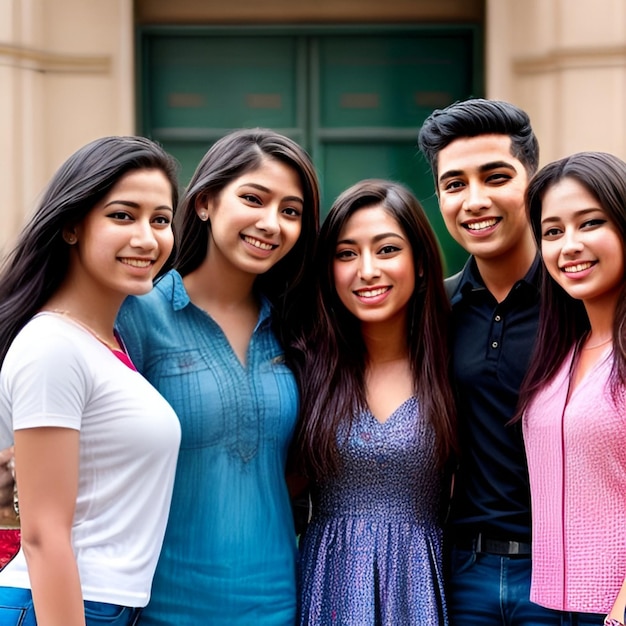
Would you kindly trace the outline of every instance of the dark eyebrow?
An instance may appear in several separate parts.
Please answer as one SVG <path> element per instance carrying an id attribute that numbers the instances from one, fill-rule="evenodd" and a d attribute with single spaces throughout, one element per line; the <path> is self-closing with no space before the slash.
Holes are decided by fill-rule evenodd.
<path id="1" fill-rule="evenodd" d="M 104 208 L 106 208 L 112 205 L 119 205 L 126 206 L 130 208 L 134 208 L 136 209 L 141 208 L 139 204 L 131 201 L 123 200 L 119 200 L 113 199 L 106 204 Z M 155 210 L 165 210 L 173 212 L 172 208 L 166 205 L 161 205 L 155 208 Z"/>
<path id="2" fill-rule="evenodd" d="M 598 207 L 591 207 L 576 211 L 574 214 L 575 217 L 581 217 L 588 214 L 598 212 L 605 213 L 602 209 Z M 561 218 L 558 216 L 551 217 L 547 217 L 541 220 L 541 224 L 553 223 L 561 221 Z"/>
<path id="3" fill-rule="evenodd" d="M 241 184 L 239 188 L 249 186 L 247 187 L 252 187 L 256 189 L 265 193 L 272 193 L 272 190 L 262 185 L 255 183 L 249 182 Z M 297 202 L 304 205 L 304 200 L 297 196 L 286 196 L 281 199 L 281 201 Z"/>
<path id="4" fill-rule="evenodd" d="M 391 232 L 383 233 L 377 235 L 373 237 L 372 241 L 377 242 L 390 237 L 399 239 L 404 240 L 403 236 L 397 233 Z M 350 245 L 354 245 L 357 243 L 356 240 L 350 239 L 345 239 L 337 241 L 337 245 L 346 244 Z"/>
<path id="5" fill-rule="evenodd" d="M 516 172 L 516 168 L 509 162 L 500 160 L 486 163 L 479 166 L 478 171 L 482 173 L 488 172 L 497 169 L 507 169 Z M 464 170 L 450 170 L 442 174 L 439 178 L 440 183 L 448 179 L 461 176 L 465 173 Z"/>

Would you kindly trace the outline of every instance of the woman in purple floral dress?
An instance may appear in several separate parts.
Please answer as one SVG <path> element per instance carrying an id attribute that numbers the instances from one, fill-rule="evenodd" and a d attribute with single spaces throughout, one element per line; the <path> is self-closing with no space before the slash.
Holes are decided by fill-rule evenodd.
<path id="1" fill-rule="evenodd" d="M 318 247 L 316 298 L 310 331 L 303 345 L 299 373 L 302 390 L 302 416 L 297 442 L 297 456 L 312 485 L 313 517 L 301 541 L 299 572 L 299 625 L 408 626 L 447 624 L 441 569 L 441 532 L 439 521 L 443 467 L 453 447 L 454 405 L 448 381 L 447 323 L 448 304 L 443 285 L 442 267 L 436 240 L 421 206 L 405 187 L 386 181 L 368 180 L 351 187 L 338 198 L 323 226 Z"/>

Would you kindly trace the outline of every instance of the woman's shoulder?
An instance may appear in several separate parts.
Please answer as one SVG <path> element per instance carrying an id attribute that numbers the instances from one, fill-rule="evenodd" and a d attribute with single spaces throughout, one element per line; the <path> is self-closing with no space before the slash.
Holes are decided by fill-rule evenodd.
<path id="1" fill-rule="evenodd" d="M 83 369 L 87 368 L 93 354 L 93 343 L 91 335 L 74 323 L 57 314 L 41 312 L 31 318 L 16 336 L 7 353 L 3 366 L 3 370 L 20 370 L 33 368 L 43 370 L 53 367 L 57 372 L 76 368 Z"/>
<path id="2" fill-rule="evenodd" d="M 34 352 L 45 351 L 58 348 L 64 349 L 75 344 L 85 336 L 85 331 L 70 320 L 57 313 L 41 312 L 31 318 L 22 328 L 16 336 L 13 343 L 23 350 L 28 346 Z"/>

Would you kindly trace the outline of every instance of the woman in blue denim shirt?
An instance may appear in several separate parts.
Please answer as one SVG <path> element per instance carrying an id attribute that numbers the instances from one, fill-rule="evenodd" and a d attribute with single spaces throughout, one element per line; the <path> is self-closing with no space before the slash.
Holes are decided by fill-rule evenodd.
<path id="1" fill-rule="evenodd" d="M 149 295 L 126 300 L 117 323 L 137 368 L 170 401 L 182 424 L 182 440 L 170 517 L 154 583 L 151 602 L 142 615 L 140 624 L 190 626 L 200 624 L 293 626 L 296 611 L 295 584 L 296 541 L 285 478 L 286 457 L 300 405 L 295 381 L 286 364 L 283 346 L 288 346 L 306 304 L 301 289 L 308 286 L 308 270 L 318 226 L 318 191 L 316 175 L 308 155 L 294 142 L 270 130 L 239 130 L 217 141 L 201 161 L 179 206 L 180 232 L 179 251 L 172 270 L 164 276 Z"/>

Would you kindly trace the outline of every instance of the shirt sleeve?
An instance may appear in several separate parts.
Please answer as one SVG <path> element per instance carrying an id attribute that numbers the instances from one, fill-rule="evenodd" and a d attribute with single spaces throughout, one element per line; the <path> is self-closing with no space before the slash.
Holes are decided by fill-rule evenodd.
<path id="1" fill-rule="evenodd" d="M 13 430 L 48 426 L 69 428 L 80 430 L 82 417 L 89 393 L 90 379 L 85 358 L 81 355 L 79 346 L 66 336 L 41 337 L 39 341 L 14 341 L 3 365 L 3 392 L 11 417 Z"/>

